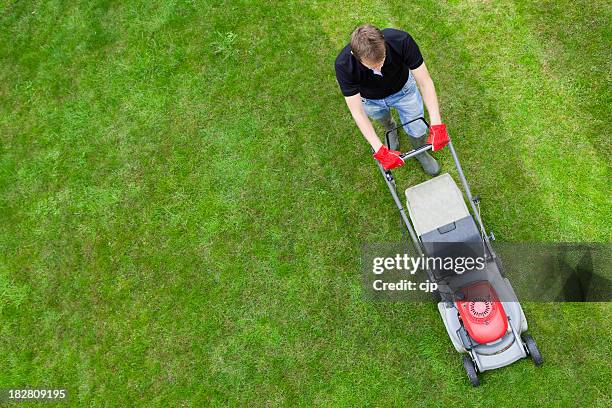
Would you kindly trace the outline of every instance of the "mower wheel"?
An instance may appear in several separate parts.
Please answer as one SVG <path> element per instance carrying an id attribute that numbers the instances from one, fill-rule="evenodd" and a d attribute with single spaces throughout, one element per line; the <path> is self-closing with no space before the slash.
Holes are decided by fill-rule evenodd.
<path id="1" fill-rule="evenodd" d="M 469 356 L 464 354 L 463 359 L 463 364 L 469 379 L 472 385 L 472 386 L 476 387 L 480 385 L 476 369 L 473 362 Z"/>
<path id="2" fill-rule="evenodd" d="M 541 366 L 543 363 L 543 359 L 535 341 L 531 335 L 526 333 L 521 336 L 527 348 L 527 350 L 532 360 L 536 366 Z"/>

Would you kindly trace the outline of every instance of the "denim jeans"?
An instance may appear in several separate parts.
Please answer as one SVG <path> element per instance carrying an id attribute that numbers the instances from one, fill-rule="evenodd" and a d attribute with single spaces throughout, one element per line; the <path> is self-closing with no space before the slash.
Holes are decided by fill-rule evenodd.
<path id="1" fill-rule="evenodd" d="M 423 101 L 415 80 L 410 71 L 408 80 L 404 85 L 401 90 L 383 99 L 370 99 L 362 98 L 362 102 L 366 113 L 372 119 L 378 120 L 391 114 L 390 109 L 394 108 L 398 111 L 401 123 L 405 123 L 413 119 L 420 117 L 424 117 Z M 416 138 L 420 137 L 426 134 L 427 128 L 423 121 L 416 121 L 408 125 L 404 125 L 404 129 L 409 136 Z"/>

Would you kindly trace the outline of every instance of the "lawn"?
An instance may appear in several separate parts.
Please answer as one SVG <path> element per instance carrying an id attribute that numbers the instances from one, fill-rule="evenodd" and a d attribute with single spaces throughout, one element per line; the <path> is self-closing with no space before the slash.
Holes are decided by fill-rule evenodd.
<path id="1" fill-rule="evenodd" d="M 62 387 L 68 389 L 71 406 L 243 406 L 600 407 L 612 405 L 611 303 L 524 303 L 524 308 L 546 362 L 541 369 L 525 360 L 483 375 L 481 388 L 471 388 L 433 303 L 371 302 L 363 299 L 360 274 L 361 249 L 364 243 L 399 241 L 398 217 L 365 143 L 351 119 L 334 78 L 333 61 L 355 26 L 365 22 L 404 29 L 416 38 L 437 88 L 441 111 L 473 189 L 483 200 L 483 218 L 501 242 L 609 242 L 611 237 L 610 48 L 612 7 L 608 1 L 311 1 L 4 1 L 0 4 L 0 387 Z M 426 179 L 414 162 L 395 172 L 403 186 Z M 446 171 L 452 168 L 449 153 L 436 153 Z"/>

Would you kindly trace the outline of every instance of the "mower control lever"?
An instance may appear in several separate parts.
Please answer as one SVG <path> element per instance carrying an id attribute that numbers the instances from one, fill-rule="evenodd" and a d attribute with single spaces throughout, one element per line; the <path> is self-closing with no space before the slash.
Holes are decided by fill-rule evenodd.
<path id="1" fill-rule="evenodd" d="M 401 128 L 406 125 L 419 120 L 423 121 L 427 128 L 429 129 L 430 125 L 429 124 L 424 118 L 425 117 L 419 117 L 406 122 L 399 125 L 394 128 L 390 129 L 385 132 L 385 136 L 386 136 L 390 133 Z"/>
<path id="2" fill-rule="evenodd" d="M 417 155 L 432 149 L 433 148 L 431 144 L 427 144 L 417 149 L 414 149 L 405 153 L 400 154 L 400 157 L 404 160 Z M 385 137 L 388 141 L 388 134 L 406 125 L 419 120 L 424 122 L 425 126 L 429 129 L 430 125 L 425 119 L 424 117 L 418 117 L 407 122 L 403 123 L 396 127 L 385 132 Z"/>

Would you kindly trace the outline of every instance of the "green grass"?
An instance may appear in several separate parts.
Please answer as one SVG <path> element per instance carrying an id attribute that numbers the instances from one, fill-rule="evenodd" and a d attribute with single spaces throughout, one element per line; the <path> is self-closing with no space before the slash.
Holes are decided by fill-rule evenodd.
<path id="1" fill-rule="evenodd" d="M 406 29 L 417 39 L 437 88 L 442 112 L 473 188 L 483 199 L 483 216 L 500 241 L 610 241 L 610 22 L 612 9 L 606 1 L 274 2 L 242 1 L 84 2 L 2 2 L 0 16 L 0 387 L 51 386 L 68 388 L 74 406 L 428 406 L 575 407 L 610 406 L 611 304 L 524 303 L 530 326 L 547 362 L 540 370 L 525 361 L 485 374 L 481 388 L 471 389 L 433 304 L 364 302 L 360 285 L 360 253 L 363 243 L 399 240 L 397 216 L 366 145 L 349 115 L 335 81 L 332 62 L 353 28 L 363 22 Z M 413 162 L 396 173 L 405 186 L 425 179 Z M 452 168 L 448 152 L 438 154 L 445 169 Z"/>

